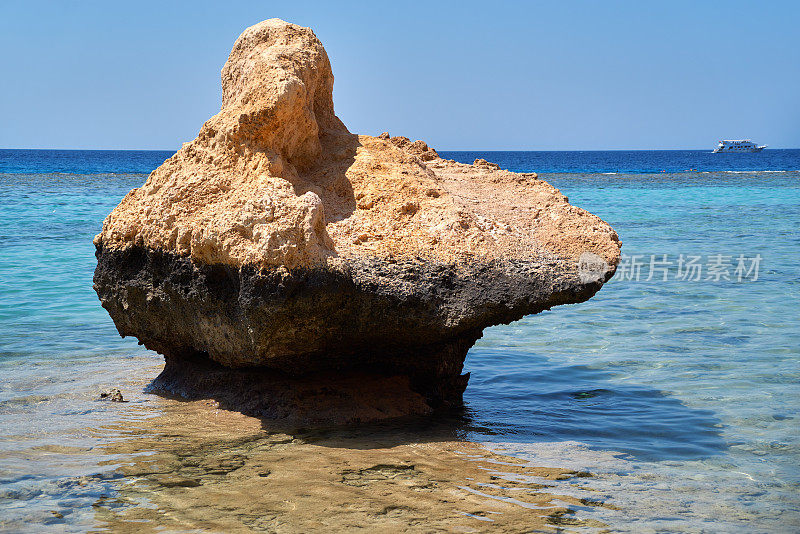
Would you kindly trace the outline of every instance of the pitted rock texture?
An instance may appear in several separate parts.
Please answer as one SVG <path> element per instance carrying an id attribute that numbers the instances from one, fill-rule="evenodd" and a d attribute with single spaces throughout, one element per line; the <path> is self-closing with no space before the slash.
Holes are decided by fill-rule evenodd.
<path id="1" fill-rule="evenodd" d="M 265 391 L 313 373 L 333 381 L 356 372 L 408 385 L 414 393 L 407 412 L 420 412 L 415 395 L 421 393 L 429 406 L 458 405 L 467 379 L 460 374 L 466 353 L 487 326 L 506 323 L 555 305 L 587 300 L 613 275 L 621 247 L 614 230 L 600 218 L 569 204 L 566 197 L 534 174 L 513 174 L 481 159 L 471 166 L 441 159 L 426 143 L 384 133 L 377 137 L 352 135 L 332 111 L 333 76 L 326 52 L 311 30 L 272 18 L 247 29 L 238 39 L 222 71 L 223 107 L 190 142 L 151 174 L 143 186 L 130 192 L 107 218 L 95 242 L 98 260 L 94 287 L 121 334 L 135 336 L 148 347 L 165 354 L 168 365 L 160 385 L 188 396 L 204 369 L 215 369 L 198 396 L 225 389 L 218 365 L 237 370 L 228 388 L 241 388 L 243 372 L 263 377 L 277 371 L 288 379 L 264 379 Z M 578 259 L 589 252 L 604 266 L 596 275 L 579 277 Z M 337 422 L 378 418 L 383 400 L 362 398 L 371 415 L 330 418 Z M 253 413 L 284 413 L 268 403 L 280 395 L 260 395 L 261 409 L 246 408 Z"/>

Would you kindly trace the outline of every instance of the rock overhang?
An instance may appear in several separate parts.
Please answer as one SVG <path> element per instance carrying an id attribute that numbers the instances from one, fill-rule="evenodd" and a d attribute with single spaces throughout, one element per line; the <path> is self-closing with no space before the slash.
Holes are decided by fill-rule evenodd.
<path id="1" fill-rule="evenodd" d="M 222 72 L 223 108 L 202 127 L 200 134 L 150 175 L 143 186 L 130 192 L 106 219 L 96 240 L 98 262 L 94 286 L 122 335 L 131 335 L 166 356 L 172 382 L 195 353 L 228 368 L 266 368 L 291 375 L 358 370 L 410 377 L 410 386 L 434 404 L 458 404 L 465 382 L 460 372 L 466 352 L 487 326 L 508 322 L 553 306 L 589 299 L 613 273 L 621 250 L 615 231 L 601 219 L 568 203 L 567 197 L 535 175 L 511 173 L 479 159 L 472 166 L 442 159 L 423 142 L 383 134 L 376 137 L 351 134 L 335 115 L 332 100 L 333 76 L 325 50 L 311 30 L 271 18 L 246 30 L 236 42 Z M 588 253 L 599 259 L 600 268 L 591 277 L 581 276 L 579 261 Z"/>

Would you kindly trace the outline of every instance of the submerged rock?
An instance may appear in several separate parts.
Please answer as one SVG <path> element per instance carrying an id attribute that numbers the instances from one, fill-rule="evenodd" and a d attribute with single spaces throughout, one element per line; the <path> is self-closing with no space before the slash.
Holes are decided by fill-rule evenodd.
<path id="1" fill-rule="evenodd" d="M 621 250 L 616 234 L 606 222 L 568 203 L 564 195 L 534 175 L 515 174 L 478 159 L 473 166 L 444 160 L 424 142 L 382 134 L 378 137 L 351 134 L 333 112 L 333 76 L 326 52 L 311 30 L 272 18 L 247 29 L 237 40 L 222 71 L 223 109 L 203 125 L 198 136 L 152 173 L 142 187 L 132 190 L 106 219 L 96 242 L 95 290 L 123 336 L 131 335 L 166 358 L 166 369 L 153 386 L 186 396 L 223 398 L 225 405 L 279 421 L 349 422 L 425 412 L 441 406 L 459 405 L 468 377 L 461 374 L 465 355 L 487 326 L 510 322 L 553 306 L 589 299 L 613 273 Z M 580 276 L 578 260 L 585 252 L 603 260 L 592 277 Z"/>
<path id="2" fill-rule="evenodd" d="M 113 402 L 125 402 L 122 394 L 120 390 L 116 388 L 111 389 L 102 391 L 99 396 L 99 400 L 105 400 Z"/>

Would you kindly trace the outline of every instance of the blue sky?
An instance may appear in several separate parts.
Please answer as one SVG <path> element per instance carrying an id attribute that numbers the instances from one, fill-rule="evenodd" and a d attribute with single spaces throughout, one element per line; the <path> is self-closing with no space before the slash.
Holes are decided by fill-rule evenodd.
<path id="1" fill-rule="evenodd" d="M 220 109 L 219 72 L 237 35 L 246 27 L 266 18 L 277 17 L 313 28 L 330 55 L 336 79 L 334 97 L 337 112 L 352 132 L 376 135 L 383 131 L 423 139 L 439 150 L 551 150 L 711 148 L 719 138 L 749 137 L 776 148 L 800 147 L 800 1 L 647 2 L 388 2 L 216 1 L 56 2 L 1 0 L 0 15 L 0 148 L 175 149 L 195 136 L 203 122 Z"/>

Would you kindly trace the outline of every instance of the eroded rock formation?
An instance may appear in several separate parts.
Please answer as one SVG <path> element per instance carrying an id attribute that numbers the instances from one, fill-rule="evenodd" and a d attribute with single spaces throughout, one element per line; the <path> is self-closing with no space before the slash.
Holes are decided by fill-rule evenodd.
<path id="1" fill-rule="evenodd" d="M 459 405 L 468 378 L 461 374 L 465 355 L 487 326 L 509 322 L 560 304 L 588 300 L 613 273 L 621 250 L 615 231 L 598 217 L 569 204 L 566 197 L 534 174 L 515 174 L 479 159 L 472 166 L 444 160 L 423 142 L 382 134 L 377 137 L 351 134 L 333 112 L 333 76 L 326 52 L 311 30 L 272 18 L 247 29 L 237 40 L 222 71 L 223 109 L 204 124 L 199 134 L 151 174 L 143 186 L 130 192 L 107 218 L 95 242 L 98 262 L 94 287 L 122 336 L 133 335 L 144 345 L 165 355 L 167 367 L 154 385 L 187 396 L 210 396 L 264 417 L 298 422 L 344 422 L 424 412 L 442 405 Z M 307 399 L 339 398 L 336 410 L 297 410 Z M 603 266 L 592 276 L 578 275 L 578 259 L 588 253 Z"/>

